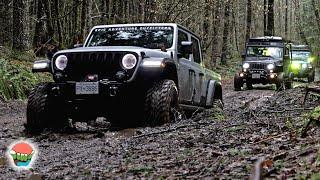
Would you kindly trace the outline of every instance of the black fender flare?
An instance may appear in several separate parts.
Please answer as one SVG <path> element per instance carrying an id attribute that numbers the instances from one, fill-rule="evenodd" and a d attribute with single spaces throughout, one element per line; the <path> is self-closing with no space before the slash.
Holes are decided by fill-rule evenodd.
<path id="1" fill-rule="evenodd" d="M 212 107 L 214 99 L 221 99 L 219 100 L 223 101 L 222 94 L 222 88 L 221 83 L 215 80 L 210 80 L 208 83 L 207 89 L 206 104 L 207 107 Z"/>

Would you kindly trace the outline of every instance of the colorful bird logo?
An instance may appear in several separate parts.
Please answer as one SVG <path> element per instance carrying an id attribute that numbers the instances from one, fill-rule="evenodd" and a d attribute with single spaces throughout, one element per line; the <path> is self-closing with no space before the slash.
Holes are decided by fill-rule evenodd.
<path id="1" fill-rule="evenodd" d="M 18 142 L 13 144 L 9 150 L 9 157 L 11 158 L 11 162 L 13 162 L 13 166 L 17 168 L 29 168 L 31 165 L 31 163 L 35 156 L 36 151 L 34 147 L 30 142 L 24 141 L 20 141 Z"/>

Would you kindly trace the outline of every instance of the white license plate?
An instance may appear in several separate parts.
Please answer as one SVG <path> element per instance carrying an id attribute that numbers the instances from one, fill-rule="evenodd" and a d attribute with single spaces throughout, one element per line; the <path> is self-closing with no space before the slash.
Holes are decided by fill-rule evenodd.
<path id="1" fill-rule="evenodd" d="M 252 79 L 260 79 L 260 74 L 252 74 Z"/>
<path id="2" fill-rule="evenodd" d="M 86 95 L 93 94 L 99 94 L 99 83 L 97 82 L 77 82 L 76 85 L 76 94 L 79 95 L 84 95 L 88 94 Z"/>

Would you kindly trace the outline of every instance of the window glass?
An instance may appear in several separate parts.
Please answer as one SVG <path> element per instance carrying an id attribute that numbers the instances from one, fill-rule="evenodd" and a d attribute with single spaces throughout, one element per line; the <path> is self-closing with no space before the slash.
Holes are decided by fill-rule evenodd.
<path id="1" fill-rule="evenodd" d="M 191 38 L 192 42 L 192 49 L 194 62 L 199 63 L 200 65 L 201 61 L 200 50 L 199 41 L 193 37 Z"/>
<path id="2" fill-rule="evenodd" d="M 177 50 L 178 48 L 178 53 L 180 53 L 180 57 L 182 57 L 188 59 L 189 59 L 189 56 L 191 55 L 187 54 L 183 54 L 182 51 L 182 47 L 181 42 L 184 41 L 188 41 L 188 35 L 182 31 L 179 30 L 178 33 L 178 45 Z"/>
<path id="3" fill-rule="evenodd" d="M 253 57 L 257 56 L 266 57 L 278 58 L 282 58 L 283 50 L 282 48 L 278 47 L 266 47 L 258 46 L 254 46 L 252 47 L 248 47 L 247 50 L 247 56 L 249 57 Z"/>

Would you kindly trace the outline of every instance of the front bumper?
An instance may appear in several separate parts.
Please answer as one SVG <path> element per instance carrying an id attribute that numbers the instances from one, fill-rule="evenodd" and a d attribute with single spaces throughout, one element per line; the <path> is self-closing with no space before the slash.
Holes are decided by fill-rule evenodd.
<path id="1" fill-rule="evenodd" d="M 77 82 L 71 81 L 73 82 L 56 82 L 51 84 L 51 95 L 56 96 L 62 96 L 68 98 L 66 99 L 85 98 L 98 98 L 102 96 L 105 97 L 112 97 L 119 96 L 120 92 L 124 91 L 124 89 L 127 89 L 128 85 L 123 83 L 121 83 L 114 81 L 102 81 L 96 82 L 98 85 L 98 91 L 97 93 L 87 94 L 78 94 L 76 91 L 76 86 Z"/>
<path id="2" fill-rule="evenodd" d="M 293 71 L 293 73 L 294 77 L 299 78 L 307 78 L 309 75 L 310 74 L 314 72 L 314 69 L 312 68 L 305 68 L 307 69 L 302 69 L 297 71 Z"/>
<path id="3" fill-rule="evenodd" d="M 251 71 L 247 72 L 241 71 L 240 73 L 239 71 L 239 76 L 243 81 L 244 83 L 249 82 L 253 84 L 261 84 L 259 83 L 266 84 L 274 84 L 279 81 L 279 74 L 277 73 L 268 73 L 264 71 Z"/>

